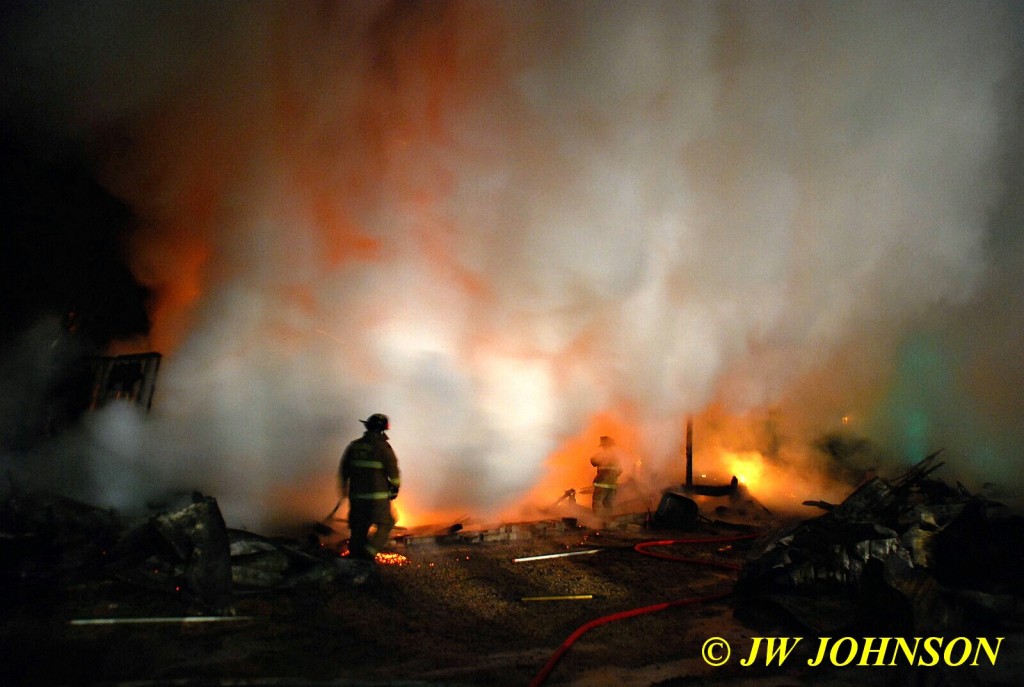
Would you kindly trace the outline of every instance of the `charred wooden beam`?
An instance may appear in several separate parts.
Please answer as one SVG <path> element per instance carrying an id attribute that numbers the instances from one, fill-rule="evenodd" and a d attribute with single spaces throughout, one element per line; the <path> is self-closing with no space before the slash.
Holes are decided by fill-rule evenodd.
<path id="1" fill-rule="evenodd" d="M 686 485 L 688 489 L 693 486 L 693 421 L 692 416 L 687 418 L 686 427 L 685 453 L 686 471 Z"/>

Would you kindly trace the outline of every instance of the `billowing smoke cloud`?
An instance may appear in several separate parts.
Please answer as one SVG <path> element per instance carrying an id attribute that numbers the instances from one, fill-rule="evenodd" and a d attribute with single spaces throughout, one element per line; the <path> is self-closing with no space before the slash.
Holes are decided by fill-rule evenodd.
<path id="1" fill-rule="evenodd" d="M 338 453 L 372 411 L 390 414 L 411 510 L 497 510 L 519 500 L 544 473 L 546 458 L 604 412 L 637 429 L 638 446 L 652 467 L 678 463 L 684 417 L 716 403 L 740 415 L 773 408 L 777 435 L 804 448 L 846 416 L 897 460 L 907 462 L 942 446 L 978 472 L 1009 476 L 1021 434 L 1020 355 L 1019 200 L 1008 183 L 1020 179 L 1017 145 L 1020 11 L 1013 5 L 950 4 L 674 3 L 365 3 L 96 6 L 60 6 L 24 22 L 23 46 L 49 45 L 52 53 L 23 63 L 60 95 L 24 89 L 22 103 L 72 108 L 54 121 L 87 140 L 107 164 L 106 182 L 140 217 L 132 249 L 137 278 L 158 291 L 151 345 L 166 354 L 153 415 L 142 421 L 118 408 L 90 419 L 92 468 L 103 499 L 123 505 L 175 486 L 203 488 L 218 496 L 230 518 L 249 523 L 328 510 Z"/>

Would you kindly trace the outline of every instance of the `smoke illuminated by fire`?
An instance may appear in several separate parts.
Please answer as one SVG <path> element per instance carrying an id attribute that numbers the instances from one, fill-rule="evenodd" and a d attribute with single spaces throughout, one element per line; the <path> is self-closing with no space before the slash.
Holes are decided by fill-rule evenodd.
<path id="1" fill-rule="evenodd" d="M 136 212 L 140 225 L 130 247 L 136 276 L 157 291 L 151 340 L 132 345 L 165 353 L 153 414 L 145 419 L 115 410 L 89 419 L 94 496 L 125 506 L 166 490 L 197 487 L 217 496 L 230 522 L 320 519 L 335 503 L 337 458 L 369 413 L 386 412 L 403 472 L 402 524 L 544 509 L 567 489 L 588 486 L 598 435 L 615 436 L 644 495 L 681 480 L 685 417 L 695 415 L 697 472 L 794 501 L 820 497 L 835 474 L 814 443 L 827 432 L 871 435 L 878 448 L 852 467 L 920 460 L 922 450 L 950 449 L 963 468 L 996 479 L 1014 472 L 1006 456 L 1021 434 L 995 418 L 1021 411 L 1019 387 L 1007 387 L 1021 363 L 996 356 L 1021 314 L 999 294 L 1019 286 L 998 218 L 1013 220 L 997 163 L 1012 128 L 1017 19 L 1006 6 L 790 3 L 290 3 L 168 4 L 97 12 L 77 42 L 71 98 L 83 103 L 61 125 L 89 142 L 105 162 L 105 180 Z M 972 399 L 961 428 L 921 380 L 949 368 L 949 396 Z M 23 40 L 42 40 L 86 9 L 69 10 Z M 973 320 L 980 311 L 1005 324 L 990 335 Z M 101 76 L 128 57 L 112 83 Z"/>

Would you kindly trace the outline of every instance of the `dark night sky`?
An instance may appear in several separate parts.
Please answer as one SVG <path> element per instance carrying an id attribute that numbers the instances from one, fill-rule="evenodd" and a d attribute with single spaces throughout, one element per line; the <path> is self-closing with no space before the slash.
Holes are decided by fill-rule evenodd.
<path id="1" fill-rule="evenodd" d="M 3 144 L 0 175 L 0 221 L 3 225 L 0 270 L 3 296 L 3 343 L 42 317 L 70 318 L 91 349 L 100 350 L 112 339 L 137 336 L 149 330 L 145 306 L 148 291 L 136 282 L 125 261 L 124 241 L 134 222 L 130 209 L 104 189 L 95 179 L 88 163 L 71 147 L 42 155 L 25 138 Z"/>

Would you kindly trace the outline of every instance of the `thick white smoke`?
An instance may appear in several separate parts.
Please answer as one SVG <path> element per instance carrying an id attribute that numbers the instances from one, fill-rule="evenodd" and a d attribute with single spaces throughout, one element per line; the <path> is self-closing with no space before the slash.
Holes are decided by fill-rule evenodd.
<path id="1" fill-rule="evenodd" d="M 412 510 L 497 510 L 521 498 L 543 473 L 547 456 L 604 411 L 635 427 L 652 466 L 678 460 L 684 417 L 718 400 L 737 412 L 779 407 L 804 445 L 850 410 L 865 418 L 894 399 L 886 394 L 918 332 L 956 320 L 982 295 L 990 302 L 992 209 L 1007 199 L 1000 159 L 1017 95 L 1007 96 L 1019 58 L 1016 7 L 973 3 L 668 3 L 247 4 L 224 7 L 153 5 L 116 18 L 91 9 L 91 32 L 75 35 L 80 84 L 102 86 L 103 103 L 87 103 L 66 121 L 110 160 L 108 182 L 137 211 L 142 225 L 134 249 L 137 276 L 160 291 L 152 344 L 167 355 L 152 416 L 141 420 L 106 414 L 91 420 L 104 438 L 90 462 L 104 499 L 124 504 L 174 486 L 203 488 L 219 498 L 230 519 L 250 523 L 326 512 L 332 504 L 337 456 L 370 412 L 388 413 Z M 973 390 L 983 399 L 999 384 L 988 378 Z M 1019 394 L 1001 405 L 1020 411 Z"/>

